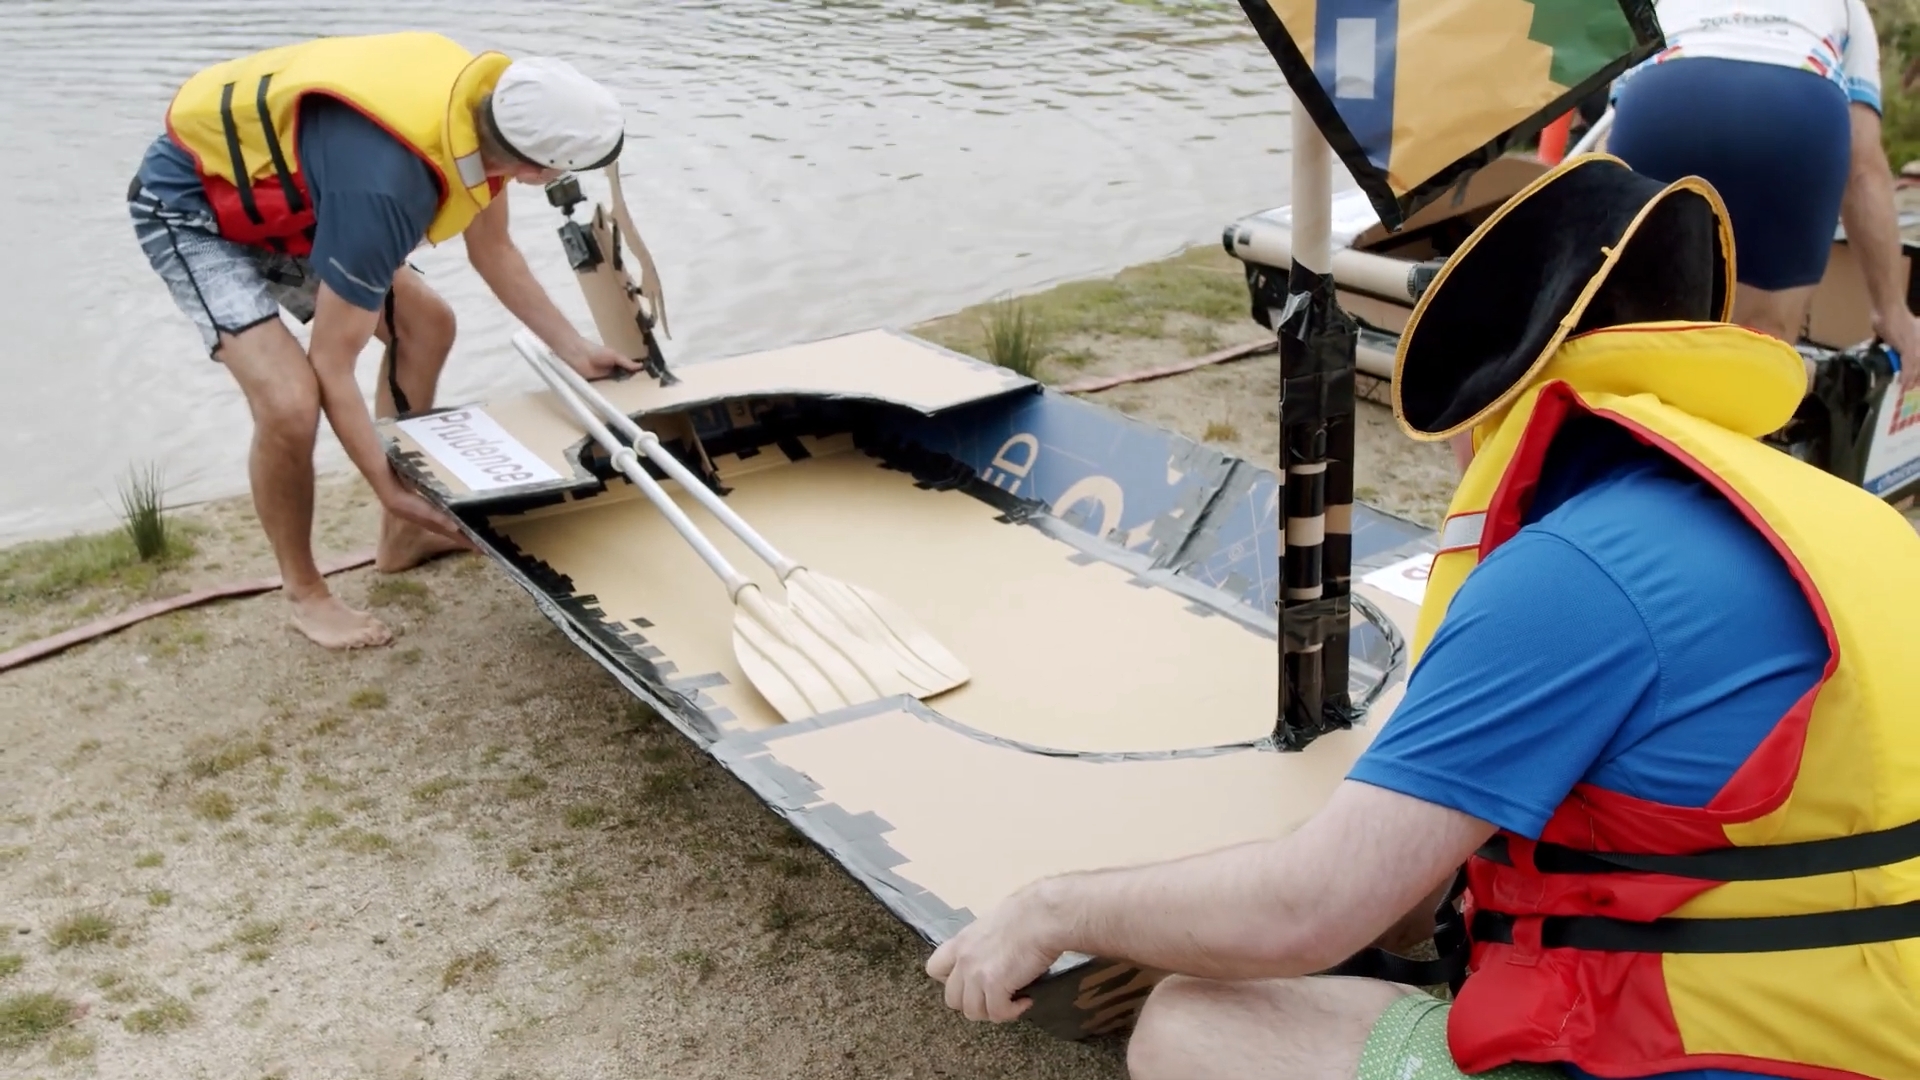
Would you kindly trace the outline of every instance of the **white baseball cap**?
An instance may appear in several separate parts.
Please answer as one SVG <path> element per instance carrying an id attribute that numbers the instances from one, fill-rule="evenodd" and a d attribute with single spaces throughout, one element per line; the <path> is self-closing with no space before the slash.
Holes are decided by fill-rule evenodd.
<path id="1" fill-rule="evenodd" d="M 561 58 L 530 57 L 513 61 L 503 71 L 492 92 L 491 113 L 495 130 L 511 152 L 542 168 L 582 171 L 602 168 L 618 157 L 624 141 L 624 116 L 615 95 Z"/>

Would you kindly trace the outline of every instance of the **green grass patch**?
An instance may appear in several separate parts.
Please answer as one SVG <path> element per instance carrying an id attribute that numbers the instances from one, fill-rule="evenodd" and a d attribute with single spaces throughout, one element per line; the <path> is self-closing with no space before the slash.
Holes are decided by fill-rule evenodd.
<path id="1" fill-rule="evenodd" d="M 342 824 L 343 820 L 340 815 L 324 807 L 316 807 L 309 810 L 303 817 L 301 821 L 301 827 L 309 831 L 329 829 L 337 827 Z"/>
<path id="2" fill-rule="evenodd" d="M 196 793 L 188 801 L 188 808 L 193 815 L 204 820 L 213 821 L 226 821 L 233 817 L 237 809 L 235 801 L 231 795 L 222 790 L 209 790 Z"/>
<path id="3" fill-rule="evenodd" d="M 271 756 L 273 747 L 263 738 L 240 738 L 221 741 L 210 746 L 194 757 L 188 764 L 188 774 L 195 779 L 206 779 L 219 776 L 243 767 L 253 761 Z"/>
<path id="4" fill-rule="evenodd" d="M 398 607 L 415 611 L 425 612 L 433 610 L 432 592 L 425 584 L 416 580 L 390 576 L 376 579 L 368 586 L 366 595 L 368 605 L 376 607 Z"/>
<path id="5" fill-rule="evenodd" d="M 466 780 L 450 776 L 442 776 L 416 786 L 408 793 L 413 800 L 423 802 L 432 802 L 438 800 L 441 796 L 465 786 Z"/>
<path id="6" fill-rule="evenodd" d="M 0 954 L 0 978 L 6 978 L 18 973 L 24 967 L 24 957 L 18 953 Z"/>
<path id="7" fill-rule="evenodd" d="M 97 1040 L 93 1035 L 68 1032 L 57 1038 L 49 1048 L 47 1054 L 48 1064 L 61 1065 L 91 1059 L 97 1050 Z"/>
<path id="8" fill-rule="evenodd" d="M 546 790 L 548 783 L 544 778 L 534 774 L 520 774 L 508 780 L 505 786 L 505 793 L 508 798 L 513 799 L 527 798 Z"/>
<path id="9" fill-rule="evenodd" d="M 1153 338 L 1168 334 L 1168 316 L 1184 316 L 1208 322 L 1242 322 L 1248 318 L 1244 267 L 1216 245 L 1201 245 L 1168 260 L 1131 268 L 1109 278 L 1070 282 L 1017 300 L 1034 324 L 1044 328 L 1050 342 L 1085 336 Z M 990 360 L 991 314 L 1001 301 L 990 302 L 914 327 L 916 335 L 983 360 Z M 1182 331 L 1196 349 L 1208 337 L 1204 329 L 1192 328 Z M 1072 367 L 1086 363 L 1086 356 L 1076 350 Z M 1067 354 L 1056 350 L 1055 361 Z"/>
<path id="10" fill-rule="evenodd" d="M 349 696 L 347 703 L 350 708 L 366 711 L 384 708 L 388 704 L 389 698 L 387 692 L 381 687 L 365 687 L 355 691 Z"/>
<path id="11" fill-rule="evenodd" d="M 612 813 L 602 804 L 588 803 L 568 807 L 564 813 L 564 820 L 567 827 L 575 829 L 585 829 L 597 826 L 608 819 Z"/>
<path id="12" fill-rule="evenodd" d="M 357 854 L 376 854 L 393 850 L 394 842 L 384 834 L 355 827 L 336 834 L 332 841 L 333 845 Z"/>
<path id="13" fill-rule="evenodd" d="M 116 922 L 105 913 L 94 911 L 74 912 L 56 922 L 48 934 L 48 941 L 55 951 L 104 943 L 110 940 L 116 928 Z"/>
<path id="14" fill-rule="evenodd" d="M 0 1048 L 19 1049 L 38 1043 L 71 1024 L 77 1016 L 77 1002 L 50 992 L 39 991 L 12 995 L 0 1000 Z"/>
<path id="15" fill-rule="evenodd" d="M 150 889 L 146 896 L 147 903 L 152 907 L 159 908 L 170 906 L 173 900 L 173 893 L 168 889 Z"/>
<path id="16" fill-rule="evenodd" d="M 153 587 L 165 570 L 191 557 L 195 551 L 187 528 L 176 522 L 167 532 L 166 550 L 161 557 L 143 560 L 130 535 L 124 529 L 21 544 L 0 551 L 0 605 L 28 607 L 52 603 L 87 589 L 114 588 L 142 594 Z"/>
<path id="17" fill-rule="evenodd" d="M 164 862 L 164 854 L 156 851 L 143 853 L 135 859 L 134 864 L 135 868 L 146 869 L 161 867 Z"/>
<path id="18" fill-rule="evenodd" d="M 153 1004 L 128 1014 L 122 1021 L 123 1027 L 130 1032 L 137 1034 L 163 1034 L 181 1029 L 191 1024 L 195 1018 L 195 1013 L 185 1001 L 169 996 L 164 996 Z"/>
<path id="19" fill-rule="evenodd" d="M 443 971 L 441 982 L 443 990 L 450 990 L 461 985 L 483 980 L 497 970 L 499 963 L 497 956 L 491 949 L 483 948 L 476 951 L 459 955 L 452 959 Z"/>

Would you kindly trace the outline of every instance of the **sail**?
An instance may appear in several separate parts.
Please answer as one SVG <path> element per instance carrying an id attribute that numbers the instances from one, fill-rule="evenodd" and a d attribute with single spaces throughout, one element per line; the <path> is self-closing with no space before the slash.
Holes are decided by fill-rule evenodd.
<path id="1" fill-rule="evenodd" d="M 1242 7 L 1277 62 L 1292 89 L 1389 228 L 1397 228 L 1412 214 L 1483 165 L 1528 138 L 1628 68 L 1665 46 L 1650 0 L 1303 0 L 1241 0 Z"/>

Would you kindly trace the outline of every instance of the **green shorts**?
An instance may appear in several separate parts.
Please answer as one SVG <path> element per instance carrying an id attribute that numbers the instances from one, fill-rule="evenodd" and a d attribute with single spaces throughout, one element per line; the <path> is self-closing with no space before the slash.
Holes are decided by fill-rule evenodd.
<path id="1" fill-rule="evenodd" d="M 1556 1066 L 1527 1063 L 1515 1063 L 1477 1074 L 1463 1073 L 1454 1062 L 1447 1040 L 1447 1014 L 1451 1003 L 1423 992 L 1402 997 L 1384 1012 L 1371 1031 L 1361 1056 L 1357 1080 L 1567 1080 L 1565 1073 Z"/>

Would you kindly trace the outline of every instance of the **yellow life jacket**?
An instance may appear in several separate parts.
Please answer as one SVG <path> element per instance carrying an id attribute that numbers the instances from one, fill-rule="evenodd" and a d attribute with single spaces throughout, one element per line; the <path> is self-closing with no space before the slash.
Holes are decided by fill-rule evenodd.
<path id="1" fill-rule="evenodd" d="M 1821 680 L 1775 727 L 1706 808 L 1667 806 L 1582 784 L 1561 804 L 1537 843 L 1503 831 L 1468 863 L 1470 968 L 1450 1016 L 1449 1040 L 1458 1065 L 1472 1074 L 1512 1061 L 1568 1061 L 1601 1076 L 1636 1076 L 1707 1067 L 1817 1080 L 1910 1080 L 1920 1075 L 1920 828 L 1920 778 L 1920 538 L 1900 513 L 1865 491 L 1757 441 L 1790 417 L 1805 388 L 1800 357 L 1786 344 L 1728 324 L 1652 323 L 1609 328 L 1568 339 L 1513 402 L 1473 428 L 1477 450 L 1450 507 L 1412 644 L 1415 664 L 1476 564 L 1518 531 L 1549 445 L 1564 419 L 1582 413 L 1617 423 L 1710 482 L 1773 545 L 1794 575 L 1825 632 L 1832 655 Z M 1766 925 L 1723 920 L 1789 917 Z"/>
<path id="2" fill-rule="evenodd" d="M 312 202 L 299 166 L 297 121 L 301 102 L 312 93 L 338 99 L 379 124 L 432 167 L 442 197 L 425 239 L 434 245 L 461 233 L 498 193 L 501 183 L 485 176 L 474 110 L 511 61 L 499 52 L 472 53 L 441 34 L 402 31 L 384 35 L 327 37 L 269 49 L 215 64 L 190 77 L 177 92 L 167 111 L 167 128 L 173 140 L 193 157 L 223 237 L 301 255 L 310 251 L 314 220 Z"/>

